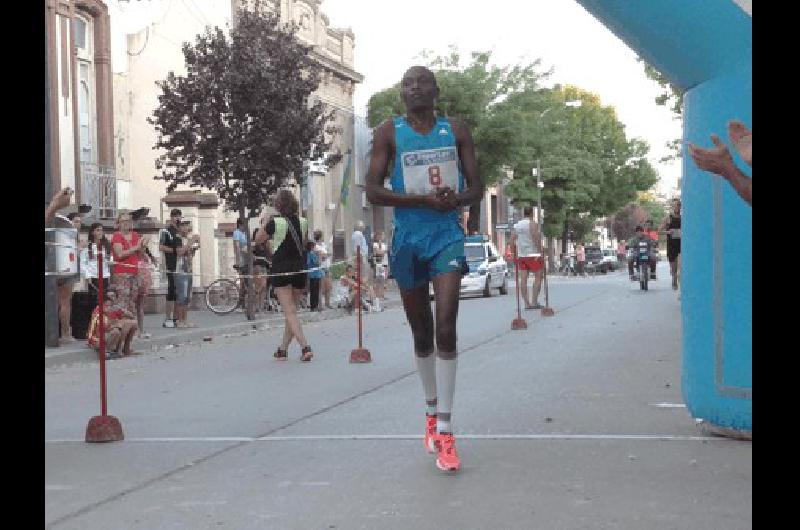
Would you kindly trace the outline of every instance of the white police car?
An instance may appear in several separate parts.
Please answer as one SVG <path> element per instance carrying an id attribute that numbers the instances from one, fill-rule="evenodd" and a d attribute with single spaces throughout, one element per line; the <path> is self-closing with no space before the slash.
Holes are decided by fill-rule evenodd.
<path id="1" fill-rule="evenodd" d="M 460 291 L 461 295 L 472 294 L 481 294 L 485 297 L 490 297 L 493 289 L 498 289 L 499 293 L 505 295 L 508 291 L 508 283 L 509 271 L 506 261 L 486 235 L 467 236 L 465 240 L 465 255 L 469 271 L 461 280 Z M 430 294 L 433 299 L 433 288 L 432 281 L 429 285 Z"/>
<path id="2" fill-rule="evenodd" d="M 504 258 L 486 235 L 479 236 L 468 236 L 465 241 L 465 255 L 469 269 L 469 273 L 462 277 L 460 290 L 461 294 L 481 294 L 485 297 L 491 296 L 491 289 L 498 289 L 500 294 L 508 294 L 508 279 L 509 273 L 507 264 Z"/>

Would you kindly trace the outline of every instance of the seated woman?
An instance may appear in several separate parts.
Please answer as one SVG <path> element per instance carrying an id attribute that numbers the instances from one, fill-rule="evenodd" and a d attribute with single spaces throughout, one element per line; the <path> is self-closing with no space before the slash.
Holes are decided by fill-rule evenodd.
<path id="1" fill-rule="evenodd" d="M 118 358 L 121 354 L 126 356 L 136 354 L 131 349 L 131 342 L 138 328 L 136 316 L 116 300 L 116 291 L 112 288 L 105 293 L 104 312 L 106 359 Z M 99 352 L 99 315 L 100 309 L 97 305 L 92 314 L 86 340 L 91 347 Z"/>
<path id="2" fill-rule="evenodd" d="M 356 308 L 355 301 L 357 289 L 357 282 L 356 273 L 354 267 L 348 264 L 345 273 L 340 279 L 340 285 L 347 289 L 347 294 L 345 295 L 344 306 L 350 314 Z M 371 287 L 362 282 L 361 287 L 362 294 L 361 298 L 362 304 L 362 308 L 367 311 L 380 311 L 379 303 L 375 297 Z"/>

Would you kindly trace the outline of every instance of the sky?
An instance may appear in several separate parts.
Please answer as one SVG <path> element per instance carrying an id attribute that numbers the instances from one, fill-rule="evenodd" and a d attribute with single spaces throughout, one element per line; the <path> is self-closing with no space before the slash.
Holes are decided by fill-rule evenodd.
<path id="1" fill-rule="evenodd" d="M 603 104 L 613 106 L 629 137 L 641 137 L 651 146 L 650 160 L 660 175 L 659 191 L 670 197 L 680 175 L 679 162 L 663 164 L 657 160 L 667 154 L 666 142 L 681 136 L 681 126 L 668 108 L 656 105 L 654 100 L 661 90 L 655 82 L 647 79 L 635 53 L 573 0 L 406 0 L 391 2 L 387 0 L 323 0 L 322 8 L 334 28 L 351 27 L 355 35 L 354 68 L 364 76 L 364 82 L 357 86 L 354 97 L 356 115 L 366 115 L 366 104 L 372 94 L 396 83 L 409 66 L 420 63 L 419 53 L 426 49 L 442 55 L 454 44 L 465 58 L 473 51 L 492 50 L 494 62 L 500 65 L 541 59 L 543 70 L 553 69 L 553 73 L 544 84 L 571 84 L 597 94 Z M 230 0 L 106 0 L 112 17 L 112 53 L 115 72 L 124 64 L 124 31 L 135 31 L 162 12 L 170 1 L 181 2 L 191 7 L 200 19 L 221 20 L 221 13 L 229 12 Z M 122 10 L 125 16 L 115 18 Z"/>

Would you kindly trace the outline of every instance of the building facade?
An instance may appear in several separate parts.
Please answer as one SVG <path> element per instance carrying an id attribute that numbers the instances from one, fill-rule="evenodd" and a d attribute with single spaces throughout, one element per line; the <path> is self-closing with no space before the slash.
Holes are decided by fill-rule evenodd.
<path id="1" fill-rule="evenodd" d="M 95 217 L 113 217 L 116 212 L 116 183 L 114 165 L 112 83 L 110 39 L 110 19 L 107 6 L 100 0 L 45 0 L 47 105 L 46 112 L 49 156 L 46 188 L 52 191 L 69 186 L 75 191 L 75 203 L 92 205 L 93 209 L 89 215 Z"/>
<path id="2" fill-rule="evenodd" d="M 160 90 L 155 84 L 173 70 L 178 76 L 186 73 L 181 43 L 190 42 L 208 26 L 224 28 L 235 20 L 237 10 L 250 8 L 248 2 L 236 0 L 226 3 L 202 0 L 190 3 L 176 2 L 153 14 L 150 21 L 141 30 L 125 35 L 125 68 L 113 75 L 114 92 L 113 105 L 117 120 L 114 136 L 118 174 L 118 196 L 120 207 L 135 209 L 143 206 L 150 209 L 150 215 L 163 222 L 168 220 L 170 208 L 179 204 L 185 215 L 198 221 L 193 227 L 202 237 L 195 288 L 200 289 L 219 276 L 232 274 L 232 242 L 230 236 L 238 215 L 225 209 L 225 205 L 208 199 L 209 190 L 183 187 L 168 195 L 165 181 L 155 180 L 157 151 L 153 150 L 157 137 L 155 129 L 146 120 L 157 106 Z M 322 83 L 315 96 L 336 111 L 336 124 L 343 132 L 335 140 L 334 149 L 346 154 L 353 151 L 353 94 L 355 85 L 364 78 L 354 70 L 353 59 L 354 36 L 352 30 L 331 28 L 329 20 L 321 10 L 321 0 L 276 0 L 263 3 L 267 8 L 279 13 L 283 23 L 294 22 L 298 25 L 298 38 L 313 46 L 312 55 L 324 68 Z M 352 226 L 355 222 L 338 206 L 345 163 L 328 168 L 313 163 L 304 182 L 295 183 L 293 187 L 305 210 L 312 229 L 319 228 L 330 238 L 335 227 Z M 251 223 L 251 232 L 258 222 L 255 218 Z"/>

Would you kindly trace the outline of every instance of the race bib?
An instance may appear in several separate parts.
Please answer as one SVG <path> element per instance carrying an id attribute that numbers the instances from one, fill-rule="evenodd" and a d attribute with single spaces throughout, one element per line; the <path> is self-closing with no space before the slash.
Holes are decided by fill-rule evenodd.
<path id="1" fill-rule="evenodd" d="M 458 176 L 457 153 L 455 146 L 435 149 L 409 152 L 402 154 L 402 167 L 405 192 L 411 194 L 428 194 L 441 187 L 447 186 L 458 192 Z"/>

